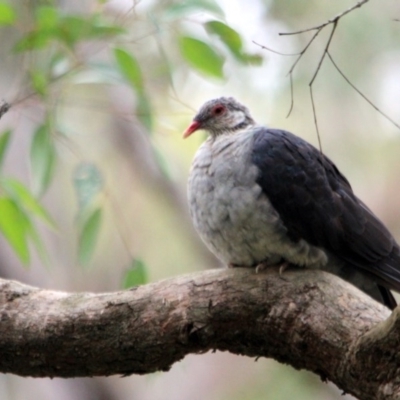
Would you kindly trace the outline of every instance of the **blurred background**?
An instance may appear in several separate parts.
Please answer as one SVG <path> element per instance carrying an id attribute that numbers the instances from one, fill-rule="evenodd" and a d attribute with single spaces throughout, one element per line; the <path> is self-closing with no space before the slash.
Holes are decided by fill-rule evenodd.
<path id="1" fill-rule="evenodd" d="M 278 35 L 319 25 L 355 4 L 348 1 L 230 0 L 56 1 L 12 0 L 0 2 L 0 100 L 12 106 L 0 119 L 1 188 L 4 201 L 0 209 L 0 228 L 7 239 L 0 238 L 0 276 L 45 288 L 69 291 L 109 291 L 220 265 L 199 240 L 192 227 L 186 203 L 186 182 L 193 155 L 205 137 L 201 132 L 184 141 L 181 135 L 198 109 L 209 98 L 232 95 L 248 106 L 257 122 L 291 131 L 318 146 L 309 86 L 326 47 L 332 24 L 322 30 L 292 72 L 293 106 L 289 117 L 292 101 L 289 71 L 298 56 L 277 54 L 295 54 L 302 51 L 316 31 L 293 35 Z M 47 399 L 180 400 L 210 400 L 351 399 L 331 384 L 323 383 L 311 373 L 296 370 L 267 359 L 252 359 L 219 352 L 187 357 L 168 372 L 142 376 L 77 379 L 34 379 L 0 374 L 1 400 Z M 378 112 L 346 82 L 326 57 L 312 86 L 322 149 L 348 178 L 357 194 L 385 223 L 400 241 L 400 129 Z M 380 110 L 400 125 L 400 2 L 392 1 L 370 1 L 341 18 L 328 50 L 341 71 Z M 14 225 L 19 242 L 4 233 L 4 204 L 29 220 L 30 231 Z"/>

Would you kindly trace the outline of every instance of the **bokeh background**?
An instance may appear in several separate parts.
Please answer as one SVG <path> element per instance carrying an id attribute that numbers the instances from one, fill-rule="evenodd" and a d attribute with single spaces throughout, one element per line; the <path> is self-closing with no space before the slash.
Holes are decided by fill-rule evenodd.
<path id="1" fill-rule="evenodd" d="M 36 225 L 48 254 L 45 262 L 32 247 L 29 267 L 25 268 L 7 241 L 0 237 L 0 276 L 47 288 L 69 291 L 111 291 L 121 289 L 134 261 L 140 260 L 148 282 L 221 265 L 200 242 L 192 227 L 186 203 L 186 181 L 192 157 L 205 136 L 201 132 L 184 141 L 181 134 L 204 101 L 222 95 L 235 97 L 248 106 L 256 120 L 264 124 L 289 130 L 318 146 L 309 86 L 325 48 L 331 27 L 323 29 L 293 72 L 293 109 L 289 117 L 291 90 L 288 72 L 297 57 L 278 54 L 262 48 L 257 43 L 284 54 L 299 53 L 314 33 L 284 36 L 278 34 L 316 26 L 352 6 L 350 1 L 281 0 L 103 1 L 88 0 L 46 1 L 13 0 L 13 21 L 0 26 L 0 97 L 13 107 L 0 119 L 0 132 L 11 129 L 11 142 L 5 157 L 3 175 L 15 177 L 34 190 L 35 177 L 30 156 L 34 131 L 47 119 L 51 119 L 51 135 L 56 157 L 51 181 L 39 199 L 57 224 L 57 229 L 49 229 L 39 221 Z M 168 372 L 142 376 L 77 379 L 34 379 L 0 374 L 0 399 L 5 400 L 46 399 L 157 400 L 210 400 L 351 399 L 329 383 L 323 383 L 311 373 L 296 370 L 267 359 L 253 359 L 218 353 L 188 356 Z M 400 241 L 400 130 L 372 107 L 344 79 L 326 58 L 313 85 L 322 149 L 349 179 L 356 193 L 384 221 L 396 238 Z M 329 51 L 345 75 L 382 111 L 400 124 L 400 21 L 400 3 L 393 0 L 370 1 L 340 20 Z M 82 19 L 95 17 L 124 29 L 124 33 L 81 40 L 71 47 L 50 40 L 42 46 L 16 51 L 16 43 L 36 28 L 41 6 L 55 8 L 58 16 L 75 15 Z M 85 198 L 103 214 L 93 254 L 84 266 L 79 256 L 82 202 Z M 182 37 L 196 38 L 211 47 L 224 63 L 221 76 L 196 63 L 182 49 Z M 206 32 L 205 23 L 217 20 L 237 31 L 243 42 L 243 54 L 257 55 L 258 65 L 239 59 L 218 36 Z M 131 82 L 116 61 L 115 48 L 122 49 L 134 57 L 141 72 Z"/>

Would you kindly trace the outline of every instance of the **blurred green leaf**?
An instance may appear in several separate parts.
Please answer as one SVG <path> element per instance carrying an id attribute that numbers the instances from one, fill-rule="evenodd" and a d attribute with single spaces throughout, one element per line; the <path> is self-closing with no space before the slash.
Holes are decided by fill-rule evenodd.
<path id="1" fill-rule="evenodd" d="M 41 49 L 45 47 L 49 42 L 52 38 L 52 34 L 48 32 L 37 31 L 33 31 L 26 34 L 18 41 L 14 47 L 14 51 L 20 52 L 37 49 Z"/>
<path id="2" fill-rule="evenodd" d="M 217 53 L 214 49 L 204 42 L 194 38 L 186 36 L 182 36 L 179 40 L 179 44 L 182 55 L 191 66 L 204 74 L 219 78 L 223 78 L 223 69 L 224 60 L 222 56 Z"/>
<path id="3" fill-rule="evenodd" d="M 8 131 L 3 132 L 0 137 L 0 169 L 2 166 L 4 161 L 4 157 L 6 153 L 6 151 L 8 147 L 11 134 L 11 130 L 6 130 Z"/>
<path id="4" fill-rule="evenodd" d="M 136 113 L 139 119 L 147 129 L 149 134 L 152 130 L 152 125 L 153 121 L 152 116 L 152 112 L 150 104 L 147 97 L 143 94 L 138 95 L 138 103 L 136 109 Z"/>
<path id="5" fill-rule="evenodd" d="M 124 78 L 128 81 L 137 94 L 137 102 L 136 113 L 139 119 L 150 133 L 152 129 L 152 112 L 150 104 L 144 90 L 143 78 L 140 66 L 136 59 L 127 51 L 121 48 L 115 48 L 114 53 L 119 70 Z"/>
<path id="6" fill-rule="evenodd" d="M 1 181 L 1 186 L 11 197 L 16 203 L 28 213 L 30 213 L 36 216 L 45 222 L 49 226 L 54 229 L 56 228 L 55 222 L 44 208 L 39 202 L 29 191 L 22 183 L 12 178 L 3 178 Z"/>
<path id="7" fill-rule="evenodd" d="M 142 285 L 147 283 L 148 279 L 147 278 L 147 269 L 145 264 L 142 260 L 138 259 L 133 259 L 129 268 L 126 272 L 123 279 L 123 288 L 126 289 L 136 286 Z"/>
<path id="8" fill-rule="evenodd" d="M 78 200 L 79 211 L 81 215 L 85 212 L 90 205 L 91 205 L 94 198 L 102 189 L 104 184 L 103 180 L 103 176 L 100 170 L 95 164 L 82 162 L 76 168 L 74 172 L 73 178 L 74 188 L 75 188 Z"/>
<path id="9" fill-rule="evenodd" d="M 165 13 L 166 17 L 175 18 L 181 18 L 192 14 L 197 11 L 200 12 L 208 12 L 218 17 L 224 18 L 224 13 L 220 6 L 213 0 L 187 0 L 185 1 L 181 1 L 178 3 L 172 4 L 171 6 L 167 7 Z"/>
<path id="10" fill-rule="evenodd" d="M 45 123 L 38 128 L 34 134 L 31 146 L 30 154 L 33 179 L 33 185 L 34 191 L 39 197 L 44 193 L 51 181 L 53 175 L 56 157 L 55 156 L 55 151 L 48 125 Z"/>
<path id="11" fill-rule="evenodd" d="M 45 96 L 47 92 L 48 80 L 46 76 L 42 71 L 38 70 L 35 70 L 30 72 L 31 83 L 33 88 L 35 91 L 37 93 L 43 97 Z"/>
<path id="12" fill-rule="evenodd" d="M 94 15 L 89 18 L 83 17 L 76 15 L 68 15 L 61 18 L 55 35 L 62 41 L 70 47 L 73 47 L 77 42 L 90 39 L 99 39 L 99 38 L 111 36 L 125 32 L 123 28 L 102 21 L 98 15 Z"/>
<path id="13" fill-rule="evenodd" d="M 97 208 L 88 216 L 82 228 L 79 239 L 78 254 L 79 263 L 84 266 L 88 264 L 93 254 L 101 225 L 102 215 L 101 209 Z"/>
<path id="14" fill-rule="evenodd" d="M 128 81 L 135 90 L 139 93 L 143 92 L 143 80 L 141 71 L 140 66 L 136 59 L 129 53 L 125 50 L 121 48 L 115 48 L 114 53 L 119 69 L 124 78 Z"/>
<path id="15" fill-rule="evenodd" d="M 15 51 L 24 51 L 38 49 L 45 47 L 50 41 L 55 40 L 63 43 L 72 48 L 80 41 L 112 36 L 125 32 L 123 28 L 103 21 L 100 15 L 93 15 L 89 17 L 78 15 L 67 15 L 59 16 L 55 7 L 43 6 L 38 8 L 36 15 L 36 25 L 34 29 L 26 34 L 19 40 L 15 46 Z"/>
<path id="16" fill-rule="evenodd" d="M 234 54 L 238 54 L 241 52 L 243 44 L 240 35 L 233 29 L 227 25 L 219 21 L 210 21 L 204 24 L 206 29 L 209 33 L 216 34 L 223 42 Z"/>
<path id="17" fill-rule="evenodd" d="M 0 1 L 0 25 L 10 25 L 14 23 L 16 19 L 16 15 L 15 11 L 12 6 L 8 2 L 2 1 Z"/>
<path id="18" fill-rule="evenodd" d="M 165 178 L 169 179 L 167 180 L 172 180 L 172 176 L 170 172 L 169 164 L 166 158 L 163 153 L 159 150 L 157 146 L 153 145 L 152 148 L 154 153 L 155 159 L 161 171 Z"/>
<path id="19" fill-rule="evenodd" d="M 227 25 L 219 21 L 210 21 L 205 23 L 205 27 L 209 34 L 213 34 L 217 35 L 220 39 L 231 52 L 237 60 L 243 63 L 249 63 L 259 65 L 262 61 L 262 57 L 257 54 L 248 54 L 243 51 L 243 43 L 241 37 L 238 32 L 233 29 Z"/>
<path id="20" fill-rule="evenodd" d="M 36 249 L 37 253 L 42 261 L 46 264 L 48 264 L 48 255 L 45 247 L 38 233 L 30 219 L 28 217 L 25 213 L 24 217 L 26 225 L 26 230 L 27 234 L 32 241 L 32 242 Z"/>
<path id="21" fill-rule="evenodd" d="M 5 197 L 0 197 L 0 230 L 20 259 L 24 264 L 28 264 L 30 259 L 27 238 L 27 227 L 25 215 L 18 206 L 12 199 Z"/>
<path id="22" fill-rule="evenodd" d="M 55 7 L 45 6 L 39 6 L 36 10 L 36 21 L 37 29 L 42 31 L 47 30 L 52 30 L 56 28 L 59 20 L 58 12 Z"/>

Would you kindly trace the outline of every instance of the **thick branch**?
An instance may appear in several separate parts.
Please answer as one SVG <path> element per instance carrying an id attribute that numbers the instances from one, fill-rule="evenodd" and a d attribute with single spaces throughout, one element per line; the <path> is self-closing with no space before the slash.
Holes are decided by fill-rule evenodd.
<path id="1" fill-rule="evenodd" d="M 189 353 L 201 353 L 215 349 L 255 357 L 271 357 L 295 367 L 308 369 L 334 382 L 342 389 L 362 399 L 393 399 L 400 395 L 400 319 L 398 310 L 388 319 L 391 312 L 352 286 L 329 274 L 320 271 L 288 270 L 281 278 L 275 269 L 257 274 L 252 270 L 234 269 L 230 270 L 214 270 L 173 278 L 122 292 L 99 294 L 86 293 L 72 294 L 37 289 L 15 282 L 0 280 L 0 371 L 26 376 L 69 377 L 120 374 L 143 374 L 161 370 L 165 371 Z"/>

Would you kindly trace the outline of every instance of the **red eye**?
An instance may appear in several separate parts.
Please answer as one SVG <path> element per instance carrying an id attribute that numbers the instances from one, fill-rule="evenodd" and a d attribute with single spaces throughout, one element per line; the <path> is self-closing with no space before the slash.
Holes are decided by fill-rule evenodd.
<path id="1" fill-rule="evenodd" d="M 221 105 L 218 105 L 214 107 L 213 111 L 213 115 L 215 116 L 222 115 L 225 111 L 225 107 Z"/>

